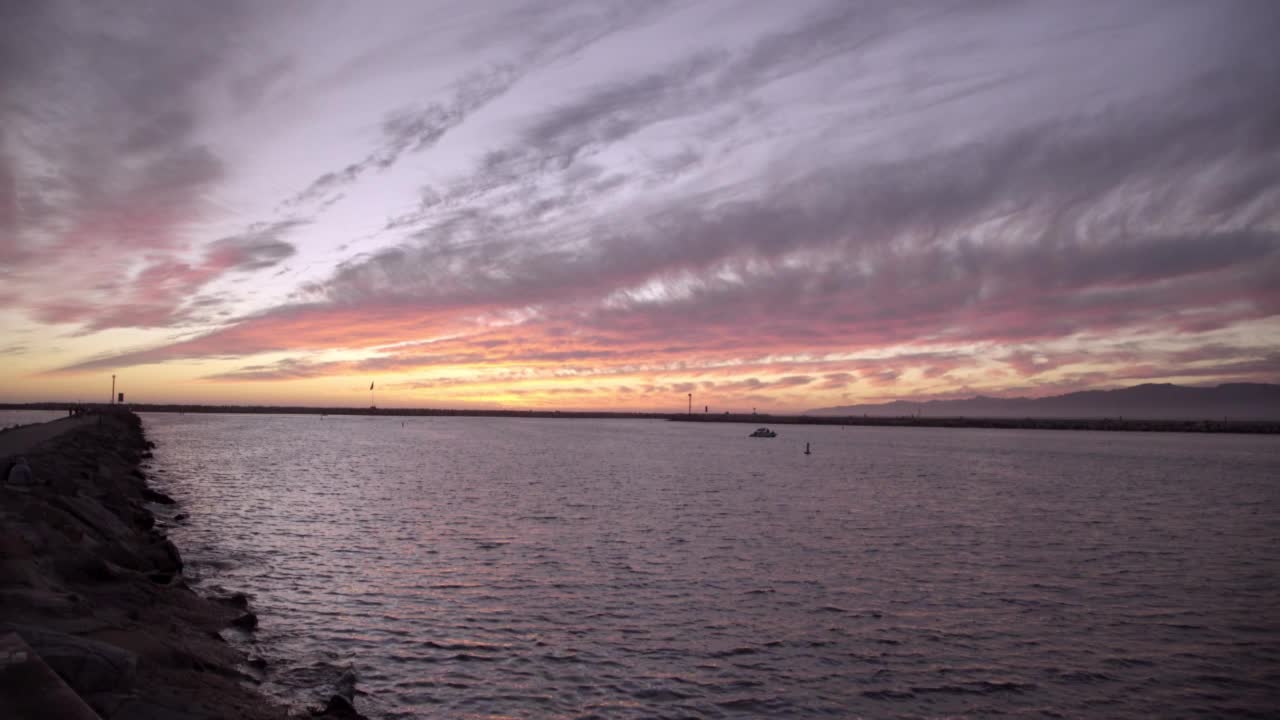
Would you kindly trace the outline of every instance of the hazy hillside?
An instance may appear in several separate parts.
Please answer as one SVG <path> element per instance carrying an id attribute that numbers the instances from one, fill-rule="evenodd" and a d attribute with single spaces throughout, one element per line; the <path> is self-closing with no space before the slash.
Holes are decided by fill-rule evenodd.
<path id="1" fill-rule="evenodd" d="M 808 410 L 808 415 L 844 415 L 905 416 L 919 413 L 923 416 L 1087 418 L 1116 417 L 1151 419 L 1280 419 L 1280 384 L 1235 383 L 1209 387 L 1188 387 L 1169 384 L 1146 384 L 1110 391 L 1086 391 L 1042 398 L 996 398 L 980 396 L 968 399 L 919 402 L 898 401 L 884 404 L 842 406 Z"/>

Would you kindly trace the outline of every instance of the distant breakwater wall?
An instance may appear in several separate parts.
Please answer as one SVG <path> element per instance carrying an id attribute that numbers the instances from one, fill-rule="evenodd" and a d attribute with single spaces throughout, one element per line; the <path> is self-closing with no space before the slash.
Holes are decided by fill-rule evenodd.
<path id="1" fill-rule="evenodd" d="M 957 428 L 974 428 L 1140 432 L 1170 432 L 1280 434 L 1280 422 L 1244 420 L 1154 420 L 1115 418 L 1001 418 L 908 416 L 904 417 L 844 416 L 728 415 L 693 414 L 668 416 L 672 421 L 695 422 L 726 422 L 783 425 L 795 424 L 814 425 Z"/>
<path id="2" fill-rule="evenodd" d="M 171 404 L 129 404 L 127 409 L 142 413 L 246 414 L 364 416 L 427 417 L 488 417 L 578 419 L 669 419 L 671 413 L 591 411 L 529 410 L 414 408 L 267 406 L 176 405 Z M 66 403 L 47 402 L 43 403 L 0 404 L 0 409 L 66 411 L 75 408 L 111 408 L 111 405 L 89 406 Z"/>
<path id="3" fill-rule="evenodd" d="M 244 718 L 248 720 L 283 720 L 291 714 L 252 689 L 254 665 L 223 638 L 224 631 L 249 632 L 257 624 L 244 595 L 208 599 L 195 593 L 183 578 L 181 557 L 150 508 L 174 501 L 148 487 L 138 464 L 151 453 L 138 416 L 125 410 L 106 410 L 55 438 L 24 450 L 36 484 L 16 486 L 0 482 L 0 633 L 16 632 L 93 711 L 106 720 Z M 25 688 L 0 687 L 0 715 L 22 717 L 15 708 L 32 706 Z M 336 697 L 327 708 L 314 710 L 315 717 L 358 717 L 348 698 Z"/>
<path id="4" fill-rule="evenodd" d="M 331 408 L 284 406 L 138 405 L 129 405 L 135 412 L 180 413 L 428 417 L 474 417 L 576 419 L 649 419 L 691 422 L 908 427 L 974 428 L 1117 431 L 1126 432 L 1170 432 L 1280 434 L 1280 420 L 1241 420 L 1226 418 L 1148 419 L 1123 417 L 1081 418 L 930 416 L 820 415 L 787 415 L 781 414 L 682 412 L 670 413 L 522 410 L 467 410 L 424 408 Z M 74 406 L 66 403 L 29 403 L 0 406 L 13 409 L 66 410 Z"/>

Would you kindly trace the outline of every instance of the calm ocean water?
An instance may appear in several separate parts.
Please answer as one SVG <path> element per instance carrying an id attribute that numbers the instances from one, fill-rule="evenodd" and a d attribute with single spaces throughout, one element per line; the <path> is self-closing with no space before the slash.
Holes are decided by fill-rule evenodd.
<path id="1" fill-rule="evenodd" d="M 26 410 L 7 410 L 0 410 L 0 430 L 16 426 L 46 422 L 67 417 L 66 411 Z"/>
<path id="2" fill-rule="evenodd" d="M 1280 437 L 929 429 L 780 427 L 777 439 L 747 439 L 748 425 L 530 419 L 173 415 L 145 415 L 146 432 L 159 444 L 150 474 L 192 516 L 171 533 L 204 586 L 250 593 L 262 623 L 251 648 L 270 662 L 266 689 L 296 702 L 319 698 L 345 667 L 355 669 L 362 710 L 378 718 L 907 717 L 986 716 L 1111 718 L 1273 716 L 1280 704 Z"/>

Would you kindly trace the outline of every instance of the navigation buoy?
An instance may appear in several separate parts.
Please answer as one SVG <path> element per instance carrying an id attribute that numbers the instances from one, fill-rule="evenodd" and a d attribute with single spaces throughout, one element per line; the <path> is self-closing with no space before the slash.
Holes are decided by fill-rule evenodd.
<path id="1" fill-rule="evenodd" d="M 806 446 L 804 454 L 809 455 L 811 454 L 810 445 L 810 443 L 806 442 Z"/>

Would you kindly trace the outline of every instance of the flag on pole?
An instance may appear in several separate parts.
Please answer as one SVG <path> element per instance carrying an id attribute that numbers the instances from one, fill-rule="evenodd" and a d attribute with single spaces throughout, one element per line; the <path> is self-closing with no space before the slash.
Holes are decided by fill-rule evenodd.
<path id="1" fill-rule="evenodd" d="M 371 382 L 370 387 L 369 389 L 372 390 L 374 389 L 374 382 Z"/>

